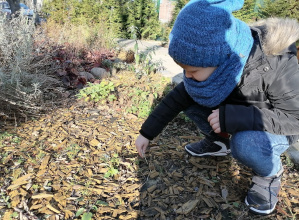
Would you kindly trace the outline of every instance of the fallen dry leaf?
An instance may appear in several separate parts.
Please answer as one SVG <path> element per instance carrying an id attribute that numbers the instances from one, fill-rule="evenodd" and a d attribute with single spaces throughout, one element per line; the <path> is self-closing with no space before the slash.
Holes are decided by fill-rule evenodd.
<path id="1" fill-rule="evenodd" d="M 43 159 L 42 161 L 39 169 L 42 170 L 43 170 L 47 167 L 49 160 L 51 156 L 50 155 L 46 155 Z"/>
<path id="2" fill-rule="evenodd" d="M 52 211 L 58 214 L 61 212 L 49 204 L 47 204 L 46 207 Z"/>
<path id="3" fill-rule="evenodd" d="M 42 193 L 40 194 L 34 195 L 30 198 L 35 199 L 50 198 L 51 198 L 55 195 L 52 194 Z"/>

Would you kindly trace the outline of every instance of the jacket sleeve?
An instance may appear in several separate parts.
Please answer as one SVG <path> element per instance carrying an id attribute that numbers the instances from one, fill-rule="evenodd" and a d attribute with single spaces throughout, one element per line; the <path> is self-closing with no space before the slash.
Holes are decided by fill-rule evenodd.
<path id="1" fill-rule="evenodd" d="M 291 56 L 287 62 L 281 62 L 285 65 L 278 65 L 278 67 L 275 79 L 270 83 L 266 93 L 272 107 L 270 108 L 259 108 L 255 106 L 234 105 L 228 104 L 220 107 L 220 122 L 221 130 L 230 133 L 247 130 L 259 130 L 281 135 L 299 135 L 299 68 L 296 56 Z M 281 57 L 277 59 L 287 59 Z"/>
<path id="2" fill-rule="evenodd" d="M 188 94 L 185 89 L 183 82 L 179 83 L 171 92 L 166 95 L 158 106 L 154 110 L 149 116 L 143 124 L 140 131 L 141 134 L 148 139 L 151 140 L 159 134 L 167 124 L 171 121 L 182 111 L 186 109 L 191 105 L 195 103 Z"/>

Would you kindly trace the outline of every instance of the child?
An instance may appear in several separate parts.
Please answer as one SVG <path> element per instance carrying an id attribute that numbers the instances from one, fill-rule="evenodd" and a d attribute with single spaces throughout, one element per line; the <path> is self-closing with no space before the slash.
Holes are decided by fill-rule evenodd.
<path id="1" fill-rule="evenodd" d="M 179 112 L 184 111 L 196 124 L 206 138 L 199 142 L 188 144 L 185 148 L 187 152 L 194 156 L 223 156 L 231 153 L 238 161 L 252 169 L 255 175 L 245 201 L 252 211 L 258 214 L 269 214 L 275 209 L 283 168 L 281 163 L 280 156 L 288 147 L 299 139 L 299 67 L 296 55 L 296 47 L 294 43 L 299 37 L 299 24 L 294 20 L 273 18 L 261 21 L 250 27 L 232 15 L 232 11 L 240 9 L 245 1 L 239 0 L 192 0 L 180 11 L 170 35 L 169 54 L 184 70 L 184 80 L 173 89 L 162 101 L 143 124 L 136 142 L 137 150 L 142 158 L 150 140 L 157 136 L 162 130 Z"/>

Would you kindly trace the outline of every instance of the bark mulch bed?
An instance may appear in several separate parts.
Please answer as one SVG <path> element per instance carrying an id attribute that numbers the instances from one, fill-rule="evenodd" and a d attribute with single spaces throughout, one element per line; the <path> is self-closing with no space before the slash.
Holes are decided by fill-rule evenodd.
<path id="1" fill-rule="evenodd" d="M 138 158 L 134 143 L 143 120 L 131 114 L 124 114 L 119 107 L 115 109 L 111 106 L 96 106 L 79 101 L 69 108 L 59 109 L 37 120 L 27 122 L 13 130 L 6 128 L 9 133 L 16 133 L 11 136 L 3 136 L 1 145 L 0 182 L 1 191 L 0 204 L 0 216 L 4 219 L 127 219 L 235 219 L 299 219 L 299 173 L 283 155 L 285 170 L 282 181 L 282 187 L 278 205 L 274 213 L 267 217 L 252 215 L 244 204 L 244 199 L 252 176 L 252 172 L 238 163 L 229 156 L 225 157 L 195 158 L 188 155 L 182 147 L 187 143 L 193 141 L 198 141 L 201 137 L 193 123 L 179 116 L 151 143 L 145 159 Z"/>

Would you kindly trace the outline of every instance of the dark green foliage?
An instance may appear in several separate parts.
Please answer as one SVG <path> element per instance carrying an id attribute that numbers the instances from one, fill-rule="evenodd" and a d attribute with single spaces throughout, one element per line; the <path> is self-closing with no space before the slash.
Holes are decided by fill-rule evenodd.
<path id="1" fill-rule="evenodd" d="M 276 1 L 270 0 L 264 0 L 264 7 L 260 7 L 258 11 L 261 18 L 274 17 L 284 17 L 293 18 L 299 20 L 299 1 L 297 0 L 274 0 Z"/>
<path id="2" fill-rule="evenodd" d="M 245 0 L 243 7 L 239 10 L 235 12 L 233 12 L 233 15 L 237 18 L 245 22 L 251 22 L 257 19 L 258 15 L 257 11 L 255 9 L 256 4 L 256 0 Z"/>
<path id="3" fill-rule="evenodd" d="M 159 0 L 101 0 L 45 0 L 43 10 L 45 13 L 50 15 L 51 19 L 62 24 L 68 22 L 78 24 L 85 24 L 90 25 L 95 24 L 99 24 L 115 36 L 124 38 L 151 39 L 158 39 L 156 38 L 167 40 L 169 31 L 172 27 L 179 12 L 190 0 L 175 0 L 175 8 L 173 12 L 173 18 L 167 27 L 160 24 L 158 17 L 158 12 Z M 241 10 L 234 12 L 234 16 L 246 22 L 251 22 L 261 18 L 272 17 L 282 17 L 299 18 L 299 0 L 245 0 L 244 6 Z"/>
<path id="4" fill-rule="evenodd" d="M 105 0 L 101 1 L 97 0 L 63 0 L 65 1 L 57 0 L 48 0 L 44 2 L 43 13 L 49 14 L 51 19 L 62 24 L 68 22 L 78 24 L 85 24 L 89 25 L 94 24 L 103 24 L 110 32 L 119 37 L 129 38 L 133 37 L 130 29 L 134 29 L 137 34 L 136 37 L 146 39 L 155 39 L 160 29 L 160 23 L 158 17 L 158 13 L 157 2 L 153 0 L 136 0 L 132 1 L 122 0 Z"/>
<path id="5" fill-rule="evenodd" d="M 141 37 L 140 29 L 142 20 L 142 0 L 136 0 L 132 3 L 128 4 L 127 9 L 127 14 L 128 16 L 126 21 L 127 33 L 127 37 L 129 38 L 136 39 L 136 38 L 140 39 Z"/>
<path id="6" fill-rule="evenodd" d="M 107 24 L 107 28 L 117 35 L 117 36 L 121 36 L 122 19 L 121 11 L 122 5 L 122 1 L 118 0 L 108 0 L 104 1 L 103 2 L 103 6 L 102 4 L 101 10 L 98 15 L 99 20 L 100 19 L 104 19 L 102 21 Z"/>
<path id="7" fill-rule="evenodd" d="M 157 5 L 155 1 L 151 0 L 136 0 L 134 1 L 126 4 L 126 18 L 127 18 L 125 27 L 127 28 L 127 38 L 150 39 L 156 39 L 160 29 L 160 23 L 158 18 L 158 14 Z"/>
<path id="8" fill-rule="evenodd" d="M 142 10 L 141 23 L 140 29 L 141 31 L 141 38 L 146 39 L 156 39 L 157 34 L 160 28 L 160 23 L 158 18 L 157 7 L 154 1 L 152 0 L 143 0 L 142 3 L 142 7 L 141 12 Z"/>
<path id="9" fill-rule="evenodd" d="M 70 14 L 70 10 L 73 2 L 74 5 L 76 3 L 71 0 L 66 1 L 56 0 L 47 0 L 49 1 L 45 1 L 43 8 L 43 13 L 50 15 L 53 20 L 60 23 L 64 23 L 66 21 Z"/>
<path id="10" fill-rule="evenodd" d="M 95 2 L 93 1 L 95 0 L 84 0 L 80 2 L 79 1 L 75 1 L 71 6 L 70 11 L 71 11 L 73 16 L 70 19 L 75 23 L 85 24 L 87 23 L 94 22 L 98 19 L 98 15 L 100 11 L 100 4 Z"/>
<path id="11" fill-rule="evenodd" d="M 174 10 L 172 14 L 172 19 L 169 25 L 171 27 L 173 26 L 178 14 L 179 14 L 180 10 L 191 0 L 176 0 L 176 2 Z"/>

